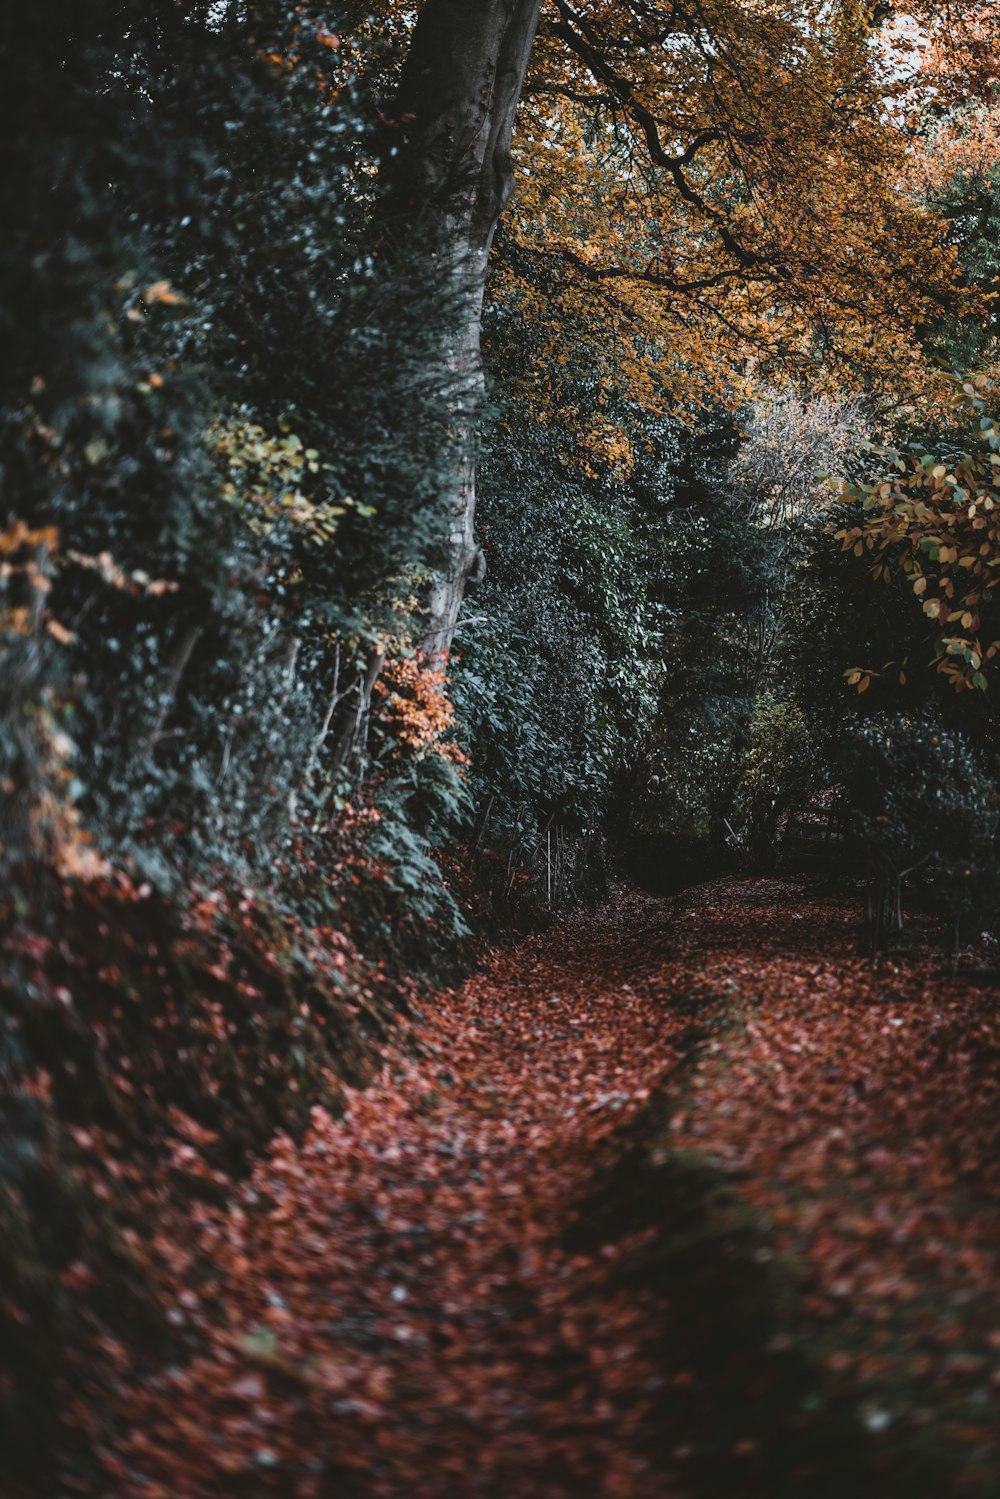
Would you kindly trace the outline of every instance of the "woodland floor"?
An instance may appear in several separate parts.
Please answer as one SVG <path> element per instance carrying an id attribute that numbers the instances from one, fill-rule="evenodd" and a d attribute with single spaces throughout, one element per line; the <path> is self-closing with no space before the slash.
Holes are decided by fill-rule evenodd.
<path id="1" fill-rule="evenodd" d="M 168 1499 L 184 1496 L 383 1496 L 388 1499 L 790 1496 L 988 1495 L 1000 1491 L 1000 1276 L 1000 1016 L 986 976 L 952 978 L 940 955 L 870 964 L 855 957 L 858 905 L 793 882 L 721 880 L 664 900 L 633 893 L 489 960 L 460 991 L 439 996 L 372 1087 L 351 1094 L 344 1117 L 319 1116 L 301 1146 L 283 1139 L 227 1204 L 206 1204 L 153 1248 L 175 1324 L 199 1332 L 186 1361 L 141 1381 L 123 1378 L 123 1442 L 102 1454 L 108 1495 Z"/>

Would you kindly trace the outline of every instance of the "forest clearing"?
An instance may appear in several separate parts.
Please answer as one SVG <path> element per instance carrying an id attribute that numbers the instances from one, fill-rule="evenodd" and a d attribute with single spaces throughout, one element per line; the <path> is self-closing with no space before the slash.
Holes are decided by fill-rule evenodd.
<path id="1" fill-rule="evenodd" d="M 990 1499 L 1000 1491 L 1000 715 L 1000 65 L 992 0 L 65 0 L 31 0 L 0 32 L 0 1499 Z"/>

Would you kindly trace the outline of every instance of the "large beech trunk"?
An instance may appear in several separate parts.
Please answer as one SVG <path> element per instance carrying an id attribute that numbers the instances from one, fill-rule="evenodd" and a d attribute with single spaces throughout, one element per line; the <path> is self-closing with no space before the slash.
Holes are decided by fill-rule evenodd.
<path id="1" fill-rule="evenodd" d="M 448 412 L 457 454 L 447 497 L 447 563 L 432 585 L 421 645 L 429 656 L 449 651 L 467 578 L 478 562 L 474 531 L 476 495 L 476 428 L 482 385 L 480 338 L 487 261 L 497 222 L 512 189 L 510 142 L 521 86 L 538 23 L 541 0 L 424 0 L 416 23 L 394 110 L 398 148 L 386 167 L 390 182 L 389 209 L 395 233 L 413 231 L 414 241 L 451 296 L 454 316 L 445 356 L 457 392 Z"/>

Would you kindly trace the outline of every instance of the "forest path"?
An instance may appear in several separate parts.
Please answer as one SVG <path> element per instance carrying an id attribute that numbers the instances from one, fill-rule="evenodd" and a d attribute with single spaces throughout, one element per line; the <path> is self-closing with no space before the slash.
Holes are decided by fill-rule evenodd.
<path id="1" fill-rule="evenodd" d="M 789 1169 L 799 1197 L 842 1149 L 843 1093 L 803 1106 L 821 1084 L 816 1038 L 803 1040 L 802 1021 L 848 1015 L 862 1072 L 877 1032 L 898 1046 L 899 1030 L 871 1000 L 872 969 L 849 955 L 855 906 L 815 899 L 788 882 L 722 880 L 667 901 L 631 893 L 597 916 L 585 915 L 493 958 L 457 992 L 439 996 L 417 1029 L 415 1054 L 390 1054 L 376 1084 L 352 1095 L 343 1118 L 320 1114 L 302 1146 L 281 1139 L 226 1211 L 205 1208 L 196 1226 L 198 1253 L 180 1244 L 171 1270 L 178 1313 L 215 1323 L 206 1352 L 130 1394 L 128 1443 L 107 1461 L 116 1493 L 171 1499 L 184 1495 L 383 1496 L 387 1499 L 581 1499 L 676 1496 L 696 1485 L 698 1451 L 710 1452 L 712 1494 L 821 1492 L 801 1475 L 822 1460 L 835 1493 L 855 1477 L 830 1406 L 826 1427 L 841 1456 L 787 1441 L 808 1388 L 798 1355 L 787 1354 L 758 1262 L 770 1256 L 703 1158 L 755 1170 L 749 1197 L 781 1221 L 780 1176 Z M 766 1063 L 744 1056 L 755 1022 L 733 1021 L 734 1007 L 766 1003 Z M 867 1290 L 850 1257 L 822 1240 L 817 1255 L 863 1299 Z M 803 1254 L 838 1228 L 820 1211 L 793 1225 Z M 794 1051 L 808 1075 L 798 1104 L 784 1067 Z M 894 1305 L 896 1279 L 869 1293 Z M 674 1157 L 673 1136 L 700 1158 Z M 871 1249 L 870 1277 L 888 1273 Z M 843 1052 L 843 1032 L 820 1039 Z M 728 1053 L 736 1084 L 716 1064 Z M 893 976 L 908 991 L 918 979 Z"/>

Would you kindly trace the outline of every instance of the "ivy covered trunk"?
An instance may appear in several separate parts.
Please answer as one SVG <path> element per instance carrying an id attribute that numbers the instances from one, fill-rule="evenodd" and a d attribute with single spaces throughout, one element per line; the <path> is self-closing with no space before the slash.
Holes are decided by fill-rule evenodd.
<path id="1" fill-rule="evenodd" d="M 397 144 L 386 167 L 391 186 L 388 208 L 393 233 L 403 238 L 415 237 L 430 270 L 447 290 L 453 314 L 443 356 L 453 377 L 447 415 L 456 454 L 444 507 L 444 561 L 430 589 L 420 647 L 434 656 L 449 650 L 467 580 L 480 561 L 475 539 L 476 474 L 476 428 L 482 388 L 480 344 L 482 311 L 488 256 L 498 221 L 513 184 L 510 143 L 518 100 L 539 17 L 540 0 L 424 0 L 400 82 L 393 125 Z"/>

